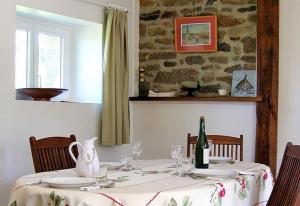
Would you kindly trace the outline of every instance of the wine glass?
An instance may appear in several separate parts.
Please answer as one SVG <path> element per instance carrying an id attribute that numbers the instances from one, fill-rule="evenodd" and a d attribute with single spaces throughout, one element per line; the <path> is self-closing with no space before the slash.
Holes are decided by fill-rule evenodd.
<path id="1" fill-rule="evenodd" d="M 130 171 L 132 168 L 132 162 L 133 158 L 132 155 L 126 154 L 127 153 L 121 155 L 121 161 L 122 169 L 125 171 Z"/>
<path id="2" fill-rule="evenodd" d="M 171 154 L 172 158 L 176 160 L 176 174 L 181 175 L 182 173 L 182 167 L 183 151 L 183 146 L 179 145 L 172 145 L 171 150 Z"/>
<path id="3" fill-rule="evenodd" d="M 178 145 L 172 145 L 171 150 L 171 155 L 172 159 L 176 159 L 175 160 L 177 159 L 177 154 L 178 156 L 177 151 L 177 149 Z"/>
<path id="4" fill-rule="evenodd" d="M 91 178 L 95 179 L 96 185 L 105 184 L 107 181 L 107 174 L 108 166 L 104 164 L 100 164 L 95 170 L 94 168 Z"/>
<path id="5" fill-rule="evenodd" d="M 139 157 L 142 152 L 142 143 L 139 141 L 134 141 L 132 144 L 132 151 L 133 155 L 136 155 L 136 164 L 135 169 L 136 167 L 136 173 L 139 173 L 140 172 L 140 168 L 138 166 L 138 161 Z"/>

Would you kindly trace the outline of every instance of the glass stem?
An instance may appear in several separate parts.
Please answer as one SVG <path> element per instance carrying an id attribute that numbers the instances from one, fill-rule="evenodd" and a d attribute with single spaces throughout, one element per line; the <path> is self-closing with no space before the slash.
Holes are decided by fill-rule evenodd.
<path id="1" fill-rule="evenodd" d="M 136 173 L 140 172 L 139 171 L 138 162 L 139 156 L 137 154 L 136 161 L 136 167 L 135 165 L 136 169 Z"/>
<path id="2" fill-rule="evenodd" d="M 178 172 L 177 172 L 180 177 L 182 174 L 182 158 L 181 158 L 179 159 L 178 160 Z"/>

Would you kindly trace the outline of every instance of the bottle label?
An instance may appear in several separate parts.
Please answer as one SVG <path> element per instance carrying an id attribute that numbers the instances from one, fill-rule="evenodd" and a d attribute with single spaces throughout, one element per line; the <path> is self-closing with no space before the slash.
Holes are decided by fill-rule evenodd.
<path id="1" fill-rule="evenodd" d="M 208 149 L 203 149 L 203 164 L 209 164 L 209 149 L 207 148 Z"/>

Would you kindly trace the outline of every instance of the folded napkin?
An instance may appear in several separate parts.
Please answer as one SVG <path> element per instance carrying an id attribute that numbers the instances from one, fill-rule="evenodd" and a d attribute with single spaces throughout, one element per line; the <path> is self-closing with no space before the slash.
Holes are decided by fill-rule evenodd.
<path id="1" fill-rule="evenodd" d="M 172 97 L 176 96 L 176 92 L 172 91 L 174 92 L 158 92 L 160 93 L 156 92 L 155 92 L 151 90 L 149 90 L 149 95 L 147 96 L 152 97 Z"/>
<path id="2" fill-rule="evenodd" d="M 255 176 L 257 173 L 253 171 L 249 171 L 234 169 L 224 169 L 225 171 L 229 171 L 235 173 L 239 175 L 248 175 Z"/>

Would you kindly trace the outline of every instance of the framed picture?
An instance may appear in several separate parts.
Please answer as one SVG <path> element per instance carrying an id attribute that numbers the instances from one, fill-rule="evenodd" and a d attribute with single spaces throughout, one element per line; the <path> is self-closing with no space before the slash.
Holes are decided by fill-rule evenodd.
<path id="1" fill-rule="evenodd" d="M 217 51 L 217 16 L 201 16 L 199 17 L 185 17 L 175 18 L 175 47 L 177 52 L 212 52 Z"/>
<path id="2" fill-rule="evenodd" d="M 256 70 L 235 70 L 237 71 L 233 71 L 232 86 L 231 90 L 231 94 L 232 96 L 245 97 L 255 97 L 257 94 L 257 77 Z"/>

